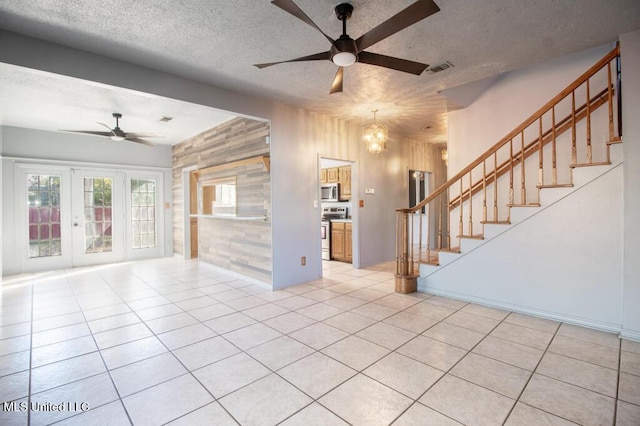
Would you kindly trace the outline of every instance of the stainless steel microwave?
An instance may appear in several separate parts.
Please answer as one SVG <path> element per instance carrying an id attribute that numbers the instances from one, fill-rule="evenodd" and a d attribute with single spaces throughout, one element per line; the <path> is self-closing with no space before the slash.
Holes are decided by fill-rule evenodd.
<path id="1" fill-rule="evenodd" d="M 321 202 L 335 202 L 339 201 L 339 183 L 332 183 L 330 184 L 321 184 Z"/>

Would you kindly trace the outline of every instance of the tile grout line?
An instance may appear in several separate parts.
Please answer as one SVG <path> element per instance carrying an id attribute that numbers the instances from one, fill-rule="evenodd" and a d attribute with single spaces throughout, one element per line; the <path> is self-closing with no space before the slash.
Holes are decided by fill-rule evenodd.
<path id="1" fill-rule="evenodd" d="M 136 315 L 145 326 L 160 343 L 177 361 L 187 372 L 187 373 L 181 375 L 173 378 L 168 379 L 160 383 L 155 384 L 146 388 L 133 393 L 129 396 L 151 389 L 157 386 L 168 382 L 182 376 L 190 375 L 213 399 L 212 403 L 213 402 L 217 402 L 220 407 L 235 421 L 237 421 L 227 410 L 223 405 L 219 403 L 217 398 L 211 393 L 207 387 L 203 385 L 199 379 L 194 375 L 192 370 L 186 366 L 174 352 L 166 345 L 146 323 L 138 314 L 135 310 L 131 309 L 130 304 L 122 299 L 124 304 Z M 184 414 L 180 416 L 169 420 L 169 422 L 176 420 L 185 416 L 191 413 L 191 412 Z M 152 358 L 155 356 L 151 356 L 128 364 L 126 365 L 131 365 L 137 362 Z M 196 408 L 192 412 L 209 405 L 208 403 L 204 405 Z M 121 404 L 126 408 L 122 397 L 120 397 Z M 110 369 L 105 365 L 110 376 L 111 376 Z M 196 318 L 192 316 L 195 320 L 206 326 Z M 234 346 L 232 342 L 228 342 L 225 338 L 225 342 L 226 341 Z M 107 282 L 108 287 L 112 286 Z M 169 302 L 176 306 L 174 302 Z M 114 387 L 118 390 L 114 382 Z M 119 368 L 124 367 L 125 365 L 118 367 Z M 188 313 L 183 310 L 184 313 L 190 314 Z M 147 285 L 146 282 L 142 281 Z M 178 308 L 182 310 L 179 306 Z M 130 418 L 131 423 L 133 423 Z M 127 410 L 128 417 L 129 415 Z M 230 357 L 226 357 L 225 359 Z M 119 391 L 118 394 L 120 396 Z M 221 335 L 218 336 L 222 337 Z M 240 348 L 237 349 L 241 350 Z"/>
<path id="2" fill-rule="evenodd" d="M 30 327 L 31 331 L 30 335 L 29 354 L 29 371 L 28 375 L 29 379 L 28 383 L 27 410 L 27 424 L 30 425 L 31 423 L 31 398 L 32 376 L 33 350 L 33 325 L 34 311 L 33 307 L 34 295 L 34 290 L 35 282 L 31 281 L 30 287 L 31 291 L 31 314 Z M 34 278 L 32 277 L 32 281 Z"/>
<path id="3" fill-rule="evenodd" d="M 620 385 L 621 371 L 622 347 L 622 339 L 619 339 L 618 367 L 616 385 L 614 408 L 613 424 L 615 425 L 617 420 L 617 411 L 619 403 L 619 393 Z"/>
<path id="4" fill-rule="evenodd" d="M 536 373 L 536 371 L 544 358 L 551 344 L 555 338 L 559 330 L 563 323 L 560 322 L 548 343 L 540 358 L 536 364 L 529 377 L 519 394 L 509 412 L 505 418 L 502 424 L 504 425 L 511 415 L 516 406 L 519 402 L 530 382 Z M 552 413 L 548 413 L 555 416 L 560 417 Z M 533 407 L 539 409 L 541 408 L 535 407 Z M 540 409 L 542 411 L 548 411 Z"/>
<path id="5" fill-rule="evenodd" d="M 395 418 L 394 421 L 396 421 L 404 415 L 410 408 L 416 404 L 422 404 L 418 401 L 423 397 L 441 381 L 445 377 L 464 359 L 483 341 L 498 327 L 499 327 L 512 312 L 509 312 L 505 317 L 496 324 L 490 331 L 486 333 L 484 337 L 477 342 L 474 346 L 467 350 L 466 354 L 453 364 L 449 369 L 445 371 L 443 375 L 439 378 L 421 394 L 416 398 L 412 404 Z M 456 310 L 428 328 L 425 332 L 439 324 L 444 322 L 448 318 L 468 306 L 472 304 L 471 302 L 465 302 L 467 303 Z M 426 405 L 424 405 L 428 408 L 440 414 L 457 422 L 458 420 L 454 419 L 446 414 Z M 459 378 L 460 379 L 477 386 L 500 395 L 499 393 L 480 385 L 478 385 L 465 379 Z M 422 333 L 418 335 L 422 337 Z M 449 344 L 444 342 L 440 343 Z M 450 345 L 454 347 L 458 346 Z M 464 350 L 466 349 L 460 348 L 458 348 Z M 416 360 L 414 361 L 421 362 Z M 408 357 L 412 359 L 414 358 Z M 453 376 L 457 378 L 457 376 Z"/>
<path id="6" fill-rule="evenodd" d="M 110 371 L 107 365 L 101 350 L 90 327 L 89 326 L 83 309 L 77 296 L 76 291 L 70 281 L 67 280 L 70 288 L 80 308 L 80 312 L 84 318 L 85 322 L 84 322 L 89 330 L 92 339 L 106 371 L 108 375 L 114 390 L 123 409 L 131 425 L 133 425 L 133 422 L 129 413 L 126 407 L 123 402 L 121 397 L 120 392 L 116 386 Z M 115 401 L 111 401 L 99 406 L 100 407 L 104 406 Z M 68 418 L 79 416 L 83 413 L 80 413 Z M 91 377 L 97 376 L 104 373 L 99 373 Z M 84 379 L 80 379 L 79 381 Z"/>

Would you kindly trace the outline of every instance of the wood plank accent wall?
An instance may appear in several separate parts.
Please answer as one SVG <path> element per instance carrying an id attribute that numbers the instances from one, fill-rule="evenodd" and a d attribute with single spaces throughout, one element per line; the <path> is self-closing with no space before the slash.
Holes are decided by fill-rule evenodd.
<path id="1" fill-rule="evenodd" d="M 201 180 L 237 176 L 237 216 L 259 216 L 266 215 L 267 221 L 241 221 L 213 218 L 198 218 L 198 251 L 200 260 L 228 270 L 254 278 L 266 283 L 272 283 L 271 214 L 271 187 L 270 174 L 262 164 L 252 164 L 219 171 L 214 171 L 200 177 Z M 183 204 L 182 169 L 196 164 L 199 169 L 222 164 L 250 157 L 269 154 L 269 145 L 265 142 L 270 130 L 269 123 L 245 118 L 236 118 L 173 146 L 174 251 L 182 254 L 184 238 L 183 220 L 184 208 Z"/>

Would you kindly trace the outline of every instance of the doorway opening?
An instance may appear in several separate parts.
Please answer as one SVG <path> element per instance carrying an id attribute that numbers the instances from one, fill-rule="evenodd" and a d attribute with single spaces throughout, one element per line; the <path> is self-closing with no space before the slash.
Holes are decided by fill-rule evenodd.
<path id="1" fill-rule="evenodd" d="M 354 181 L 355 170 L 354 163 L 350 161 L 320 157 L 319 162 L 320 223 L 321 239 L 321 255 L 323 271 L 346 265 L 350 268 L 357 267 L 359 263 L 356 241 L 357 229 L 357 214 L 356 205 L 351 194 L 358 193 L 354 191 Z"/>

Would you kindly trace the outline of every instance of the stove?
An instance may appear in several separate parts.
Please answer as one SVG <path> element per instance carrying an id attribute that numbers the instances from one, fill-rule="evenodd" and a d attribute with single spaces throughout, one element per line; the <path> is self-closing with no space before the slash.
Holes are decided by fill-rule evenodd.
<path id="1" fill-rule="evenodd" d="M 347 219 L 347 207 L 324 207 L 322 210 L 322 215 L 321 220 L 325 221 L 329 221 L 332 219 Z"/>
<path id="2" fill-rule="evenodd" d="M 324 260 L 331 260 L 331 236 L 330 221 L 333 219 L 347 219 L 347 207 L 325 207 L 322 209 L 321 224 L 321 230 L 322 254 L 321 258 Z"/>

